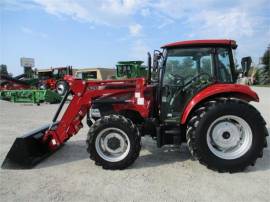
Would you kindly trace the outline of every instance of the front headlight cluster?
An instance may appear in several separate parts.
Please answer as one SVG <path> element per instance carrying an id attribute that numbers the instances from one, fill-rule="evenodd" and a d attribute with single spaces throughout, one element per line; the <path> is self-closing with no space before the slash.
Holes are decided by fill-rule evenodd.
<path id="1" fill-rule="evenodd" d="M 91 117 L 98 118 L 102 117 L 101 116 L 100 110 L 97 108 L 92 108 L 91 107 L 90 112 Z"/>

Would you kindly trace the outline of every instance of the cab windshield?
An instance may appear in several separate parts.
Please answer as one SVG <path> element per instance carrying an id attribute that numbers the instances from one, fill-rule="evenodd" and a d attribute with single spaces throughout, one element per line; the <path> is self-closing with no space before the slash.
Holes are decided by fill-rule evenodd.
<path id="1" fill-rule="evenodd" d="M 166 65 L 164 76 L 163 85 L 174 85 L 183 86 L 189 82 L 195 77 L 202 76 L 199 78 L 207 79 L 211 78 L 213 74 L 214 68 L 214 52 L 212 48 L 186 48 L 182 49 L 169 49 L 167 52 L 167 57 L 165 65 Z"/>
<path id="2" fill-rule="evenodd" d="M 202 82 L 206 82 L 211 80 L 215 77 L 219 82 L 229 83 L 233 82 L 232 74 L 231 70 L 230 49 L 221 47 L 220 48 L 204 47 L 200 48 L 196 47 L 196 48 L 167 49 L 167 56 L 165 64 L 165 70 L 163 80 L 163 85 L 169 85 L 184 86 L 192 82 L 197 80 Z"/>
<path id="3" fill-rule="evenodd" d="M 131 66 L 129 65 L 118 65 L 117 70 L 117 76 L 120 77 L 126 76 L 130 75 L 132 70 L 131 71 Z"/>

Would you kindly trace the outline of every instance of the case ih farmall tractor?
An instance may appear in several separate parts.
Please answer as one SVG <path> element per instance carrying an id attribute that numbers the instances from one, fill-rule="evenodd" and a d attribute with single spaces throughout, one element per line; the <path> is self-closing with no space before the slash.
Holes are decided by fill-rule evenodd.
<path id="1" fill-rule="evenodd" d="M 65 76 L 65 80 L 69 85 L 69 90 L 65 95 L 55 115 L 51 124 L 26 135 L 16 139 L 5 160 L 2 167 L 11 167 L 15 165 L 28 168 L 35 165 L 44 158 L 58 149 L 70 138 L 78 132 L 82 126 L 81 121 L 90 110 L 89 123 L 90 127 L 86 142 L 90 158 L 105 169 L 123 169 L 131 165 L 139 155 L 141 147 L 141 136 L 150 135 L 156 140 L 158 148 L 170 144 L 178 145 L 186 142 L 193 157 L 209 168 L 221 172 L 234 172 L 241 171 L 250 165 L 254 165 L 257 158 L 263 156 L 263 150 L 267 145 L 266 138 L 268 134 L 264 120 L 258 111 L 248 103 L 252 101 L 259 101 L 258 95 L 247 86 L 235 84 L 238 75 L 235 68 L 233 52 L 236 47 L 235 41 L 229 40 L 197 40 L 172 43 L 164 46 L 162 52 L 154 51 L 153 67 L 151 67 L 151 58 L 149 53 L 149 66 L 148 79 L 140 78 L 121 80 L 91 81 L 83 81 L 79 79 L 75 79 L 71 76 Z M 73 97 L 62 117 L 57 121 L 58 116 L 69 94 Z M 93 117 L 91 112 L 95 108 L 99 113 L 99 117 Z"/>
<path id="2" fill-rule="evenodd" d="M 67 75 L 73 75 L 73 71 L 72 66 L 68 66 L 66 67 L 60 67 L 54 68 L 47 70 L 39 70 L 38 73 L 38 77 L 39 77 L 41 82 L 40 83 L 39 87 L 42 89 L 48 89 L 55 90 L 58 94 L 62 96 L 67 92 L 69 87 L 67 83 L 64 79 L 64 76 Z"/>

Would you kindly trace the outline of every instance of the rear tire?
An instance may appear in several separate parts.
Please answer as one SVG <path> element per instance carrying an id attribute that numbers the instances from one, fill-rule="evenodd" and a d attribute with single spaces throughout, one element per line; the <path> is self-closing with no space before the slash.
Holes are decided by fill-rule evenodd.
<path id="1" fill-rule="evenodd" d="M 222 98 L 223 99 L 212 100 L 203 104 L 203 105 L 194 112 L 189 120 L 186 135 L 188 147 L 193 157 L 199 160 L 201 164 L 205 165 L 209 168 L 221 172 L 234 172 L 243 171 L 248 165 L 254 165 L 257 158 L 262 157 L 263 153 L 263 148 L 267 146 L 266 137 L 268 134 L 265 124 L 266 124 L 259 112 L 252 106 L 245 102 L 236 99 Z"/>
<path id="2" fill-rule="evenodd" d="M 135 161 L 139 155 L 141 147 L 141 139 L 139 131 L 137 127 L 128 119 L 122 116 L 118 115 L 110 115 L 102 117 L 93 124 L 90 129 L 88 135 L 86 142 L 88 146 L 87 150 L 90 154 L 90 159 L 94 160 L 96 164 L 101 166 L 105 169 L 109 169 L 113 170 L 118 169 L 124 169 L 131 165 Z"/>

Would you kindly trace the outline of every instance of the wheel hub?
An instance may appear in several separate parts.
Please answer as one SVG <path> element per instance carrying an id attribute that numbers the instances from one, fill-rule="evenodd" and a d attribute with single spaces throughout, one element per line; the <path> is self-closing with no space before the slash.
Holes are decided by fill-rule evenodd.
<path id="1" fill-rule="evenodd" d="M 126 133 L 123 131 L 117 128 L 107 128 L 103 130 L 102 130 L 98 135 L 95 142 L 96 149 L 98 154 L 104 159 L 111 162 L 115 162 L 119 161 L 123 159 L 128 155 L 130 148 L 130 142 L 128 137 Z"/>
<path id="2" fill-rule="evenodd" d="M 226 131 L 226 133 L 225 131 L 222 135 L 224 139 L 228 139 L 230 137 L 230 133 Z"/>
<path id="3" fill-rule="evenodd" d="M 113 150 L 115 150 L 120 147 L 120 140 L 114 137 L 108 140 L 108 147 L 112 149 Z"/>
<path id="4" fill-rule="evenodd" d="M 233 123 L 228 121 L 222 121 L 224 122 L 217 123 L 214 127 L 212 133 L 212 139 L 214 144 L 218 147 L 224 150 L 228 149 L 237 145 L 239 141 L 241 136 L 241 132 L 237 126 Z"/>
<path id="5" fill-rule="evenodd" d="M 231 115 L 227 115 L 219 118 L 214 121 L 210 126 L 207 132 L 207 144 L 211 152 L 215 155 L 223 159 L 235 159 L 240 157 L 244 155 L 248 151 L 251 146 L 252 142 L 252 131 L 248 123 L 243 119 L 237 116 Z"/>
<path id="6" fill-rule="evenodd" d="M 61 94 L 64 92 L 64 88 L 65 88 L 63 84 L 61 84 L 57 86 L 57 91 L 60 95 Z"/>
<path id="7" fill-rule="evenodd" d="M 125 141 L 121 135 L 117 133 L 113 132 L 104 137 L 103 144 L 105 151 L 110 152 L 108 153 L 115 154 L 120 153 L 124 150 L 125 142 Z"/>

